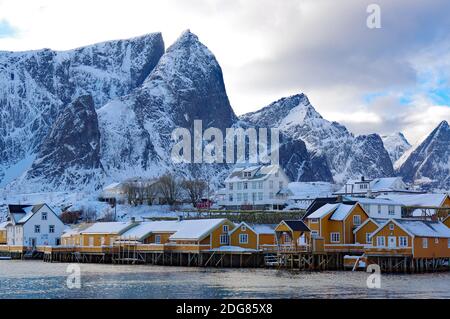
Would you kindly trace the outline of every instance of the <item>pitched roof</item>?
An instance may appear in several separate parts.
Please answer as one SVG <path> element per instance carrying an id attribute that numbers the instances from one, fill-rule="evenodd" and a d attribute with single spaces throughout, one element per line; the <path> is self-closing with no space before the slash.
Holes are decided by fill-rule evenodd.
<path id="1" fill-rule="evenodd" d="M 191 240 L 201 240 L 206 236 L 214 229 L 221 224 L 227 220 L 225 219 L 201 219 L 197 220 L 184 220 L 180 222 L 180 226 L 178 230 L 174 234 L 169 237 L 169 239 L 176 240 L 180 240 L 184 239 Z"/>
<path id="2" fill-rule="evenodd" d="M 8 205 L 8 209 L 11 217 L 15 224 L 24 224 L 37 212 L 44 206 L 47 204 L 37 204 L 35 205 Z"/>
<path id="3" fill-rule="evenodd" d="M 339 205 L 339 203 L 332 204 L 328 203 L 319 208 L 307 217 L 308 218 L 321 218 L 325 216 L 335 210 Z"/>
<path id="4" fill-rule="evenodd" d="M 306 224 L 303 221 L 299 220 L 285 220 L 281 221 L 284 222 L 288 227 L 292 229 L 292 231 L 310 231 L 310 230 Z"/>
<path id="5" fill-rule="evenodd" d="M 317 198 L 315 199 L 306 210 L 306 214 L 304 218 L 308 217 L 311 214 L 324 205 L 328 203 L 331 204 L 339 202 L 339 198 L 336 196 L 332 197 L 320 198 Z"/>
<path id="6" fill-rule="evenodd" d="M 106 234 L 111 233 L 115 234 L 120 233 L 126 231 L 129 227 L 133 226 L 133 222 L 99 222 L 95 223 L 91 226 L 80 232 L 80 233 L 85 234 Z"/>
<path id="7" fill-rule="evenodd" d="M 282 168 L 278 165 L 253 165 L 255 166 L 243 167 L 238 167 L 234 169 L 231 173 L 225 180 L 225 182 L 253 181 L 261 181 L 266 179 L 272 174 L 276 173 L 280 168 L 282 172 Z M 251 177 L 243 177 L 242 172 L 253 172 Z"/>
<path id="8" fill-rule="evenodd" d="M 360 197 L 344 196 L 343 200 L 358 202 L 362 204 L 366 204 L 393 205 L 403 205 L 402 203 L 389 198 L 384 198 L 380 197 L 374 198 Z M 407 196 L 405 195 L 399 195 L 402 196 Z"/>
<path id="9" fill-rule="evenodd" d="M 402 219 L 394 219 L 393 221 L 409 233 L 415 236 L 422 237 L 448 238 L 450 238 L 450 229 L 446 225 L 441 222 L 437 221 L 420 220 Z M 385 225 L 389 222 L 388 221 Z"/>
<path id="10" fill-rule="evenodd" d="M 177 231 L 181 226 L 182 222 L 178 221 L 154 221 L 150 222 L 143 222 L 122 233 L 121 237 L 125 239 L 136 240 L 141 240 L 143 239 L 152 233 L 159 233 L 163 232 L 172 233 Z"/>
<path id="11" fill-rule="evenodd" d="M 368 223 L 370 222 L 374 222 L 378 227 L 385 224 L 386 223 L 388 219 L 386 218 L 368 218 L 359 226 L 355 229 L 354 228 L 353 233 L 355 233 L 357 232 Z"/>
<path id="12" fill-rule="evenodd" d="M 0 230 L 5 230 L 7 225 L 9 222 L 4 222 L 0 223 Z"/>
<path id="13" fill-rule="evenodd" d="M 328 196 L 332 196 L 333 190 L 334 185 L 330 183 L 326 182 L 292 182 L 287 185 L 287 188 L 280 191 L 282 193 L 287 191 L 291 193 L 290 198 L 295 199 L 314 199 Z"/>
<path id="14" fill-rule="evenodd" d="M 390 199 L 400 203 L 406 206 L 430 206 L 439 207 L 443 203 L 445 199 L 448 195 L 446 194 L 434 194 L 426 193 L 428 194 L 400 195 L 381 195 L 376 198 Z"/>
<path id="15" fill-rule="evenodd" d="M 243 222 L 242 222 L 236 226 L 230 233 L 230 234 L 234 232 L 240 228 L 242 226 L 246 226 L 252 230 L 257 234 L 273 234 L 275 233 L 275 229 L 277 225 L 273 224 L 254 224 Z"/>
<path id="16" fill-rule="evenodd" d="M 350 213 L 352 211 L 356 204 L 351 204 L 337 203 L 335 204 L 326 204 L 310 215 L 306 218 L 312 219 L 310 218 L 322 218 L 331 213 L 330 220 L 341 221 L 345 219 Z"/>

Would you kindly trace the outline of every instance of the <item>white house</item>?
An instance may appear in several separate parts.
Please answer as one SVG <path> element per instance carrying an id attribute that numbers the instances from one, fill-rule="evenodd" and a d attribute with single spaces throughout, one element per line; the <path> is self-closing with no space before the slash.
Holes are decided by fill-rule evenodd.
<path id="1" fill-rule="evenodd" d="M 387 199 L 401 203 L 407 210 L 406 214 L 410 217 L 428 217 L 432 216 L 436 214 L 436 208 L 450 207 L 450 196 L 447 194 L 442 194 L 429 193 L 425 194 L 398 195 L 382 195 L 376 198 L 381 199 Z"/>
<path id="2" fill-rule="evenodd" d="M 220 197 L 218 201 L 218 205 L 231 209 L 280 209 L 286 205 L 287 198 L 277 198 L 276 194 L 288 185 L 290 181 L 288 177 L 279 165 L 258 165 L 244 168 L 235 168 L 225 180 L 225 187 L 219 191 Z"/>
<path id="3" fill-rule="evenodd" d="M 290 182 L 284 189 L 280 190 L 277 194 L 277 198 L 283 198 L 288 200 L 288 205 L 287 209 L 305 209 L 309 207 L 313 201 L 317 198 L 323 198 L 332 197 L 335 189 L 335 184 L 330 183 L 326 182 Z"/>
<path id="4" fill-rule="evenodd" d="M 368 215 L 372 218 L 379 218 L 386 219 L 393 218 L 398 219 L 402 218 L 402 207 L 405 206 L 401 203 L 390 199 L 378 198 L 372 199 L 374 198 L 356 197 L 344 196 L 342 201 L 350 201 L 359 202 Z"/>
<path id="5" fill-rule="evenodd" d="M 361 179 L 355 180 L 351 180 L 347 181 L 343 187 L 338 191 L 333 194 L 338 195 L 345 195 L 363 197 L 375 197 L 380 195 L 401 194 L 409 194 L 413 193 L 416 194 L 421 192 L 409 188 L 403 181 L 401 177 L 390 177 L 382 178 L 368 179 L 363 176 L 362 175 Z"/>
<path id="6" fill-rule="evenodd" d="M 61 236 L 65 227 L 63 223 L 60 219 L 47 204 L 41 204 L 37 205 L 8 205 L 9 212 L 7 228 L 7 245 L 14 246 L 14 245 L 19 246 L 32 247 L 49 245 L 50 246 L 59 245 Z"/>

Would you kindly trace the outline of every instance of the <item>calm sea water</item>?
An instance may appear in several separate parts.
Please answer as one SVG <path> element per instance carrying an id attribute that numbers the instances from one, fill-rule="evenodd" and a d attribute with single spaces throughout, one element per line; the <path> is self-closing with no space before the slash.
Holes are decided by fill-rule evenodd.
<path id="1" fill-rule="evenodd" d="M 145 265 L 134 266 L 120 265 L 80 264 L 81 272 L 81 289 L 69 289 L 66 284 L 68 273 L 66 272 L 68 264 L 58 263 L 46 263 L 39 261 L 10 261 L 0 260 L 0 298 L 173 298 L 290 298 L 450 298 L 450 273 L 445 273 L 410 275 L 381 275 L 381 289 L 370 289 L 366 287 L 367 274 L 363 272 L 303 272 L 267 269 L 216 269 L 173 267 L 165 267 Z"/>

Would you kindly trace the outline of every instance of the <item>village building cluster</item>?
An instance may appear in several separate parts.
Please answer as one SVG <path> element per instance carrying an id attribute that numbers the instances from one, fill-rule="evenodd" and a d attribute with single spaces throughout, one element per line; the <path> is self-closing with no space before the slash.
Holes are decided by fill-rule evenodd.
<path id="1" fill-rule="evenodd" d="M 225 187 L 219 191 L 217 204 L 228 210 L 267 210 L 269 215 L 271 210 L 306 209 L 302 220 L 283 220 L 277 224 L 259 224 L 243 222 L 234 223 L 226 218 L 215 218 L 144 221 L 131 220 L 122 222 L 99 222 L 79 224 L 71 227 L 65 226 L 59 218 L 47 204 L 31 205 L 9 205 L 9 221 L 0 224 L 0 252 L 13 251 L 30 252 L 55 250 L 81 254 L 103 254 L 114 251 L 200 253 L 275 254 L 284 252 L 343 253 L 358 260 L 394 256 L 401 256 L 417 260 L 430 259 L 443 261 L 450 259 L 450 196 L 446 194 L 431 194 L 408 188 L 399 177 L 371 179 L 362 178 L 356 181 L 350 181 L 339 190 L 335 190 L 327 183 L 292 183 L 279 165 L 267 165 L 235 169 L 225 180 Z M 115 192 L 109 188 L 110 194 Z"/>

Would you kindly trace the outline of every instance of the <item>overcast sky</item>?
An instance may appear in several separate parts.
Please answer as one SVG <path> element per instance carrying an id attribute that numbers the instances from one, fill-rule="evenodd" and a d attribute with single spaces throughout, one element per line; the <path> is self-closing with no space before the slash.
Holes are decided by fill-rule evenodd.
<path id="1" fill-rule="evenodd" d="M 417 142 L 443 120 L 450 121 L 450 18 L 450 0 L 413 0 L 350 0 L 346 1 L 326 0 L 139 0 L 0 0 L 0 50 L 24 50 L 44 48 L 67 49 L 107 40 L 131 37 L 152 32 L 162 32 L 167 47 L 186 29 L 191 29 L 216 56 L 222 67 L 229 98 L 237 115 L 256 110 L 282 97 L 302 92 L 306 93 L 313 105 L 325 118 L 343 123 L 355 134 L 373 133 L 388 134 L 401 130 L 412 143 Z M 367 5 L 377 3 L 381 9 L 381 29 L 369 29 L 366 24 Z"/>

